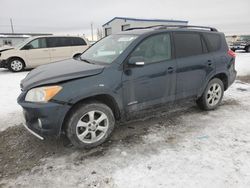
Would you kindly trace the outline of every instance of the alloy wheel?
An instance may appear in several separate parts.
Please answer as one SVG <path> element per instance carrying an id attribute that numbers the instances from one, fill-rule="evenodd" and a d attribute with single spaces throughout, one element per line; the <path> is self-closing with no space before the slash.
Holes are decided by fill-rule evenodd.
<path id="1" fill-rule="evenodd" d="M 207 93 L 206 100 L 207 100 L 207 104 L 210 106 L 214 106 L 218 104 L 221 98 L 222 94 L 222 90 L 221 86 L 217 83 L 215 83 L 211 85 Z"/>
<path id="2" fill-rule="evenodd" d="M 109 122 L 108 118 L 106 114 L 100 111 L 89 111 L 89 112 L 83 115 L 78 122 L 76 128 L 76 134 L 79 140 L 85 143 L 92 144 L 90 143 L 94 143 L 102 139 L 106 134 L 109 126 Z"/>

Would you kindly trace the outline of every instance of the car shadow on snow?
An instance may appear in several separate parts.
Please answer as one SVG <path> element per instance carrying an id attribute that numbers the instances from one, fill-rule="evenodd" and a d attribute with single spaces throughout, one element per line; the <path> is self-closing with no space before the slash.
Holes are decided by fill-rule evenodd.
<path id="1" fill-rule="evenodd" d="M 5 74 L 14 74 L 27 73 L 31 71 L 33 69 L 26 69 L 20 72 L 13 72 L 7 69 L 0 68 L 0 75 Z"/>
<path id="2" fill-rule="evenodd" d="M 147 135 L 150 131 L 149 128 L 157 128 L 157 126 L 172 127 L 178 127 L 180 123 L 180 117 L 192 114 L 201 114 L 205 115 L 209 112 L 202 111 L 195 106 L 193 102 L 187 102 L 185 103 L 165 106 L 164 108 L 152 109 L 143 112 L 135 116 L 136 120 L 131 120 L 125 123 L 118 125 L 111 137 L 107 142 L 95 148 L 80 150 L 71 146 L 66 138 L 58 139 L 47 139 L 44 141 L 39 140 L 24 129 L 22 125 L 11 127 L 0 133 L 0 179 L 13 178 L 18 176 L 22 172 L 31 170 L 32 168 L 41 164 L 42 159 L 49 157 L 59 157 L 67 155 L 77 151 L 80 154 L 76 157 L 75 162 L 80 162 L 88 158 L 97 157 L 102 157 L 113 148 L 120 144 L 126 147 L 131 147 L 135 145 L 140 145 L 143 141 L 143 136 Z M 227 99 L 222 102 L 221 106 L 234 105 L 238 105 L 238 102 L 232 99 Z M 177 144 L 174 136 L 169 136 L 166 141 L 171 145 Z"/>

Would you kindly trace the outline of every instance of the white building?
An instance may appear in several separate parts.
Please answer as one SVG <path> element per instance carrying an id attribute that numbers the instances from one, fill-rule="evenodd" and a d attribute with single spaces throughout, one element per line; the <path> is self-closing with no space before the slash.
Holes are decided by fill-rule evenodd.
<path id="1" fill-rule="evenodd" d="M 3 46 L 13 46 L 17 45 L 17 44 L 22 42 L 28 38 L 33 36 L 50 35 L 52 34 L 36 33 L 0 33 L 0 47 Z"/>
<path id="2" fill-rule="evenodd" d="M 141 19 L 133 18 L 119 17 L 115 17 L 103 25 L 104 36 L 109 36 L 107 35 L 113 34 L 118 32 L 123 31 L 129 28 L 138 27 L 144 27 L 156 25 L 187 25 L 188 23 L 188 21 L 178 20 L 174 20 L 156 19 Z"/>

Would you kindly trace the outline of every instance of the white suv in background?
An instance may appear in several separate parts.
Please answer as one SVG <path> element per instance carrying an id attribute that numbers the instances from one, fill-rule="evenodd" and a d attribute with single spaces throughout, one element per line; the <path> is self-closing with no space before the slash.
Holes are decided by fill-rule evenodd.
<path id="1" fill-rule="evenodd" d="M 17 72 L 21 71 L 25 69 L 34 68 L 38 66 L 66 59 L 73 58 L 78 55 L 84 52 L 89 46 L 88 40 L 82 37 L 62 36 L 41 36 L 39 37 L 33 37 L 28 39 L 14 48 L 0 50 L 0 68 L 7 68 L 13 72 Z"/>

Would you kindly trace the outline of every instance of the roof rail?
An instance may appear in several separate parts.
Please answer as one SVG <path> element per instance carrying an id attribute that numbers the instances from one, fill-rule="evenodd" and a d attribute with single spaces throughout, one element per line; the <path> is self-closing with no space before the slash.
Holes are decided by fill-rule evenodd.
<path id="1" fill-rule="evenodd" d="M 134 27 L 126 29 L 125 31 L 133 30 L 138 29 L 148 29 L 158 27 L 162 27 L 166 25 L 153 25 L 153 26 L 139 27 Z"/>
<path id="2" fill-rule="evenodd" d="M 215 28 L 211 27 L 201 26 L 187 25 L 165 25 L 159 28 L 160 29 L 175 28 L 194 28 L 207 29 L 211 31 L 217 32 L 219 31 Z"/>
<path id="3" fill-rule="evenodd" d="M 176 28 L 181 28 L 179 29 L 186 28 L 194 28 L 207 29 L 211 31 L 218 32 L 218 30 L 216 28 L 203 26 L 186 25 L 185 25 L 152 25 L 154 26 L 140 27 L 135 27 L 126 29 L 125 31 L 133 30 L 138 29 L 148 29 L 152 28 L 161 29 Z"/>

